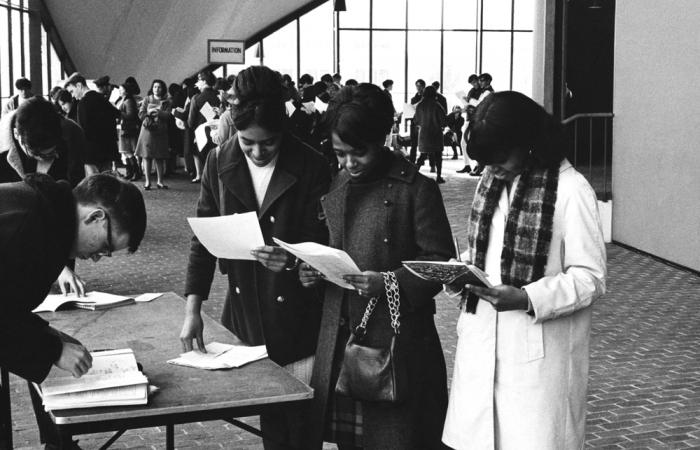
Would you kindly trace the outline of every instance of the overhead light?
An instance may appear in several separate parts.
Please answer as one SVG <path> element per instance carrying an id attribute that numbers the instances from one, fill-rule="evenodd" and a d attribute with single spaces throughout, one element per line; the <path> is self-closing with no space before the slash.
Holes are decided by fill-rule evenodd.
<path id="1" fill-rule="evenodd" d="M 603 7 L 602 0 L 589 0 L 588 10 L 589 9 L 602 9 Z"/>
<path id="2" fill-rule="evenodd" d="M 345 11 L 347 10 L 345 0 L 334 0 L 334 11 Z"/>

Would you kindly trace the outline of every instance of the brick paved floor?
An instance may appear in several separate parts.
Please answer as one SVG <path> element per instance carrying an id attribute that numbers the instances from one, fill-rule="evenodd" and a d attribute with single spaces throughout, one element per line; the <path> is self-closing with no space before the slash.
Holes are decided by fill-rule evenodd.
<path id="1" fill-rule="evenodd" d="M 587 448 L 648 448 L 653 449 L 682 448 L 700 448 L 700 278 L 614 245 L 608 245 L 608 294 L 595 305 L 594 314 L 587 433 Z M 126 294 L 161 291 L 182 293 L 190 233 L 184 218 L 193 213 L 199 187 L 181 177 L 168 180 L 170 190 L 145 192 L 149 216 L 149 226 L 140 250 L 134 255 L 119 254 L 96 263 L 78 262 L 78 272 L 88 283 L 90 289 Z M 175 426 L 177 448 L 246 449 L 262 449 L 259 439 L 222 421 L 215 421 Z M 475 178 L 453 172 L 461 167 L 461 161 L 445 160 L 445 184 L 441 187 L 454 233 L 465 242 L 465 216 L 476 182 Z M 16 449 L 36 449 L 40 447 L 25 384 L 14 376 L 11 383 L 13 402 L 14 438 Z M 456 343 L 456 310 L 448 300 L 439 297 L 436 320 L 444 349 L 450 378 Z M 162 427 L 127 431 L 115 444 L 114 448 L 164 448 L 164 435 Z M 217 319 L 221 313 L 224 284 L 221 276 L 216 277 L 212 291 L 212 300 L 205 303 L 204 311 Z M 96 448 L 108 438 L 108 433 L 79 436 L 82 448 Z M 178 330 L 172 330 L 173 356 L 179 352 Z M 255 417 L 246 422 L 257 425 Z"/>

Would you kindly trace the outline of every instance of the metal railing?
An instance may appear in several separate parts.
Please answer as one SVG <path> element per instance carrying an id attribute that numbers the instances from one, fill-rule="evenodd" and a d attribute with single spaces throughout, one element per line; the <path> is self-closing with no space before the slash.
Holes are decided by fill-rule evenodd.
<path id="1" fill-rule="evenodd" d="M 585 176 L 594 189 L 599 200 L 606 201 L 612 199 L 612 173 L 611 169 L 612 147 L 612 127 L 613 113 L 583 113 L 574 115 L 563 120 L 562 125 L 564 126 L 569 147 L 568 157 L 573 166 Z"/>

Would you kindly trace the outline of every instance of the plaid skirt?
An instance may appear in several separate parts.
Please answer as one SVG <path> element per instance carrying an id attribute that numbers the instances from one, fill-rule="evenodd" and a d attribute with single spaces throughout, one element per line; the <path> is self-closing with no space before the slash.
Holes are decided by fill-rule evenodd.
<path id="1" fill-rule="evenodd" d="M 335 349 L 331 377 L 328 413 L 324 433 L 324 440 L 328 442 L 363 447 L 363 426 L 362 403 L 346 396 L 335 394 L 335 387 L 339 374 L 343 359 L 345 346 L 350 335 L 347 325 L 340 327 Z"/>

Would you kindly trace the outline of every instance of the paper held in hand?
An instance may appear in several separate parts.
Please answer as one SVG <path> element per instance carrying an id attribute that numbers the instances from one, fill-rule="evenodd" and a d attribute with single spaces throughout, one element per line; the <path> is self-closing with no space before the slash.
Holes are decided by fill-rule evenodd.
<path id="1" fill-rule="evenodd" d="M 324 275 L 327 280 L 334 283 L 339 286 L 348 289 L 354 289 L 354 287 L 343 280 L 342 276 L 348 274 L 361 274 L 361 271 L 349 255 L 344 251 L 312 242 L 306 242 L 295 244 L 290 244 L 273 237 L 273 241 L 285 250 L 302 260 Z"/>
<path id="2" fill-rule="evenodd" d="M 256 212 L 249 212 L 240 214 L 212 217 L 196 217 L 187 219 L 194 233 L 199 240 L 211 254 L 218 258 L 245 260 L 255 260 L 250 251 L 265 244 Z"/>
<path id="3" fill-rule="evenodd" d="M 40 386 L 42 399 L 46 410 L 54 410 L 80 408 L 89 408 L 101 406 L 134 405 L 142 405 L 147 403 L 148 397 L 148 380 L 144 374 L 138 370 L 136 359 L 132 349 L 115 350 L 92 352 L 92 367 L 86 374 L 79 378 L 75 378 L 57 369 L 53 369 L 49 376 Z"/>
<path id="4" fill-rule="evenodd" d="M 225 344 L 216 342 L 211 342 L 205 346 L 207 353 L 203 353 L 197 350 L 195 350 L 182 354 L 177 358 L 166 361 L 171 364 L 203 369 L 211 370 L 237 368 L 254 361 L 268 357 L 265 345 L 252 347 L 246 346 Z"/>
<path id="5" fill-rule="evenodd" d="M 488 279 L 488 275 L 476 266 L 467 264 L 463 262 L 411 261 L 402 261 L 403 266 L 407 268 L 410 272 L 419 277 L 426 280 L 438 282 L 444 284 L 450 284 L 454 282 L 459 278 L 460 283 L 492 288 L 493 286 Z"/>

